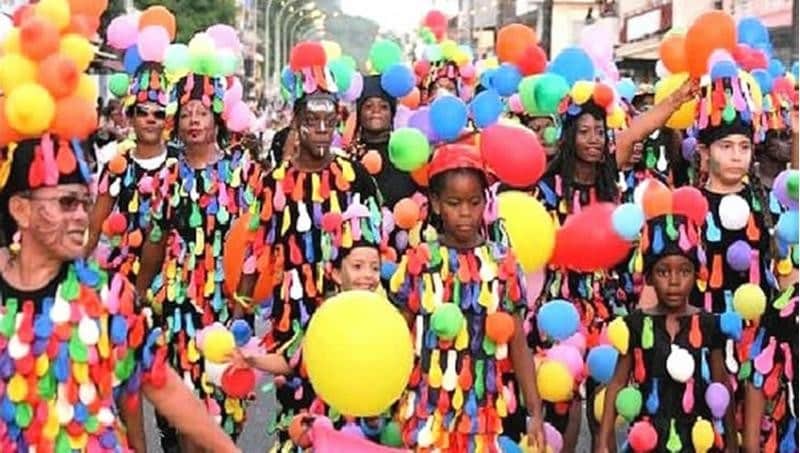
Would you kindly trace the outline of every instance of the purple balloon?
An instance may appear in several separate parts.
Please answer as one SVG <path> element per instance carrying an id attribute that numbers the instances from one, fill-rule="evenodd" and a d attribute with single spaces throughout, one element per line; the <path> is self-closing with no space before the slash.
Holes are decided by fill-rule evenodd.
<path id="1" fill-rule="evenodd" d="M 412 113 L 408 121 L 408 127 L 418 129 L 427 137 L 430 142 L 436 142 L 436 136 L 431 125 L 429 111 L 429 107 L 422 107 Z"/>
<path id="2" fill-rule="evenodd" d="M 791 210 L 795 210 L 798 209 L 798 201 L 789 196 L 787 188 L 787 180 L 792 171 L 793 170 L 783 170 L 774 180 L 772 190 L 773 193 L 781 205 Z"/>
<path id="3" fill-rule="evenodd" d="M 554 452 L 560 452 L 563 448 L 563 438 L 560 432 L 548 422 L 544 422 L 544 432 L 546 445 L 550 447 Z"/>
<path id="4" fill-rule="evenodd" d="M 739 240 L 730 245 L 726 253 L 726 261 L 732 269 L 739 272 L 743 272 L 749 270 L 752 250 L 749 244 L 743 240 Z"/>
<path id="5" fill-rule="evenodd" d="M 697 142 L 696 138 L 690 136 L 683 140 L 681 149 L 683 158 L 687 161 L 691 162 L 694 158 L 696 152 L 696 148 Z"/>
<path id="6" fill-rule="evenodd" d="M 407 107 L 403 105 L 398 105 L 397 108 L 394 119 L 394 129 L 398 129 L 400 128 L 407 127 L 411 116 L 413 113 L 413 111 Z"/>
<path id="7" fill-rule="evenodd" d="M 353 75 L 351 79 L 351 84 L 347 91 L 342 94 L 342 99 L 348 102 L 355 102 L 360 96 L 363 90 L 363 77 L 361 73 L 356 71 Z"/>
<path id="8" fill-rule="evenodd" d="M 408 245 L 408 234 L 405 230 L 401 230 L 396 233 L 395 239 L 395 246 L 400 250 L 405 250 Z"/>
<path id="9" fill-rule="evenodd" d="M 353 423 L 349 423 L 341 428 L 341 432 L 349 436 L 360 438 L 364 438 L 366 437 L 360 427 Z"/>
<path id="10" fill-rule="evenodd" d="M 705 400 L 712 414 L 715 418 L 720 419 L 724 417 L 726 411 L 730 401 L 730 395 L 726 387 L 720 383 L 715 382 L 710 384 L 705 393 Z"/>

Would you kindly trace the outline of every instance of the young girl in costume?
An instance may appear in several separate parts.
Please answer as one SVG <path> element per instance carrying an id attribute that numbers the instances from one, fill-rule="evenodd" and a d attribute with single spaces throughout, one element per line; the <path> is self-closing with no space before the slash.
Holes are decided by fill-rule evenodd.
<path id="1" fill-rule="evenodd" d="M 634 451 L 738 451 L 738 443 L 723 357 L 724 337 L 719 316 L 702 311 L 690 304 L 689 300 L 704 256 L 699 228 L 705 220 L 703 206 L 673 206 L 673 212 L 651 218 L 647 221 L 640 244 L 646 282 L 654 288 L 657 298 L 656 306 L 637 310 L 623 318 L 621 327 L 624 340 L 613 344 L 621 348 L 614 375 L 606 390 L 601 428 L 595 443 L 595 452 L 616 451 L 614 428 L 618 414 L 631 423 L 627 444 Z M 695 203 L 703 198 L 696 189 L 691 189 Z"/>
<path id="2" fill-rule="evenodd" d="M 519 314 L 525 305 L 522 275 L 512 251 L 486 239 L 483 218 L 486 201 L 487 178 L 475 148 L 464 145 L 446 145 L 437 152 L 429 167 L 431 204 L 435 217 L 436 231 L 426 235 L 426 242 L 407 251 L 390 281 L 390 299 L 413 319 L 412 329 L 415 340 L 416 358 L 407 393 L 398 404 L 395 417 L 400 424 L 404 446 L 422 451 L 496 451 L 499 447 L 503 419 L 520 405 L 525 407 L 530 418 L 528 429 L 531 441 L 543 447 L 541 405 L 535 386 L 532 354 L 526 344 Z M 517 390 L 511 382 L 512 372 L 521 388 L 522 401 L 517 400 Z"/>

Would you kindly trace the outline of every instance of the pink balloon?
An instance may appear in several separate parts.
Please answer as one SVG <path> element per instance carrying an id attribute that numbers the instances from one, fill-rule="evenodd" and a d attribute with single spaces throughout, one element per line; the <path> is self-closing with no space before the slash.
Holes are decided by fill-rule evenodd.
<path id="1" fill-rule="evenodd" d="M 586 350 L 586 338 L 584 334 L 580 332 L 576 332 L 575 334 L 560 343 L 561 345 L 565 345 L 573 347 L 579 350 L 583 355 Z"/>
<path id="2" fill-rule="evenodd" d="M 707 68 L 708 66 L 708 73 L 710 74 L 715 64 L 721 61 L 734 61 L 733 57 L 727 50 L 723 49 L 715 49 L 711 54 L 708 59 Z"/>
<path id="3" fill-rule="evenodd" d="M 472 79 L 476 74 L 476 70 L 473 64 L 471 63 L 466 63 L 459 68 L 459 71 L 461 76 L 466 79 Z"/>
<path id="4" fill-rule="evenodd" d="M 397 129 L 402 128 L 407 126 L 412 113 L 411 109 L 403 105 L 398 105 L 396 113 L 394 119 L 394 128 Z"/>
<path id="5" fill-rule="evenodd" d="M 106 32 L 107 41 L 109 45 L 118 50 L 125 50 L 137 43 L 137 37 L 139 33 L 138 28 L 138 20 L 133 14 L 128 14 L 123 16 L 119 16 L 113 19 L 109 25 Z"/>
<path id="6" fill-rule="evenodd" d="M 575 380 L 580 380 L 583 374 L 584 364 L 581 353 L 577 348 L 570 345 L 558 344 L 547 350 L 546 354 L 548 358 L 559 362 L 566 366 Z"/>
<path id="7" fill-rule="evenodd" d="M 227 89 L 223 97 L 224 108 L 222 116 L 226 120 L 230 117 L 233 107 L 242 101 L 243 92 L 243 88 L 239 79 L 234 77 L 232 85 Z"/>
<path id="8" fill-rule="evenodd" d="M 241 50 L 241 44 L 236 31 L 233 27 L 223 24 L 217 24 L 208 28 L 206 32 L 212 39 L 215 43 L 218 49 L 229 49 L 238 54 Z"/>
<path id="9" fill-rule="evenodd" d="M 544 284 L 545 277 L 544 270 L 536 272 L 527 274 L 526 277 L 526 294 L 529 304 L 535 303 L 538 299 L 541 294 L 542 289 Z"/>
<path id="10" fill-rule="evenodd" d="M 611 61 L 613 58 L 613 43 L 611 39 L 612 34 L 611 30 L 602 23 L 599 22 L 583 28 L 581 32 L 580 45 L 595 62 L 600 63 Z"/>
<path id="11" fill-rule="evenodd" d="M 139 34 L 137 40 L 137 45 L 139 53 L 143 61 L 159 62 L 163 61 L 166 51 L 170 44 L 170 38 L 166 29 L 159 26 L 146 26 Z"/>
<path id="12" fill-rule="evenodd" d="M 544 426 L 545 443 L 553 450 L 553 453 L 559 453 L 563 448 L 563 438 L 560 432 L 548 422 L 545 422 L 543 428 Z"/>
<path id="13" fill-rule="evenodd" d="M 515 92 L 509 99 L 508 103 L 510 108 L 513 113 L 519 113 L 523 112 L 524 108 L 521 101 L 519 94 Z"/>
<path id="14" fill-rule="evenodd" d="M 233 132 L 243 132 L 247 130 L 249 126 L 251 113 L 248 106 L 244 102 L 240 101 L 231 108 L 226 124 L 229 130 Z"/>

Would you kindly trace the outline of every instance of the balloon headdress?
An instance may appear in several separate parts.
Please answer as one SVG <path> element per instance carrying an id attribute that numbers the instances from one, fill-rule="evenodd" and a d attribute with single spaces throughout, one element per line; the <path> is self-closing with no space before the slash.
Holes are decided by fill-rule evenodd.
<path id="1" fill-rule="evenodd" d="M 282 92 L 287 100 L 294 105 L 295 111 L 305 104 L 310 95 L 318 95 L 328 98 L 335 103 L 337 99 L 338 89 L 334 76 L 328 66 L 328 60 L 323 44 L 316 42 L 306 41 L 298 44 L 291 50 L 289 66 L 283 70 L 282 81 Z"/>

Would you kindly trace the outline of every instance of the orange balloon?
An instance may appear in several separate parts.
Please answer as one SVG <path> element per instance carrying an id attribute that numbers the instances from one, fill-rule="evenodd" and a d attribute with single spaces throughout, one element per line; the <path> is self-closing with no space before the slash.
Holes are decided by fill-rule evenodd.
<path id="1" fill-rule="evenodd" d="M 245 257 L 246 248 L 252 234 L 249 229 L 251 214 L 248 212 L 236 219 L 232 225 L 225 241 L 225 245 L 223 255 L 223 268 L 225 276 L 225 288 L 228 294 L 235 294 L 238 288 L 246 256 Z"/>
<path id="2" fill-rule="evenodd" d="M 174 40 L 176 35 L 176 21 L 174 16 L 166 7 L 159 5 L 148 7 L 142 14 L 139 19 L 139 30 L 141 30 L 148 26 L 160 26 L 167 30 L 171 40 Z"/>
<path id="3" fill-rule="evenodd" d="M 108 6 L 108 0 L 69 0 L 70 10 L 73 15 L 79 14 L 80 15 L 85 15 L 99 18 Z"/>
<path id="4" fill-rule="evenodd" d="M 354 136 L 357 123 L 357 112 L 351 112 L 345 121 L 345 125 L 343 130 L 341 139 L 343 147 L 348 148 L 352 142 Z"/>
<path id="5" fill-rule="evenodd" d="M 71 18 L 70 23 L 65 32 L 65 34 L 74 33 L 84 37 L 91 40 L 95 35 L 100 25 L 100 21 L 99 17 L 87 15 L 73 15 Z"/>
<path id="6" fill-rule="evenodd" d="M 114 175 L 120 175 L 126 170 L 127 166 L 127 161 L 123 154 L 116 154 L 107 164 L 107 168 L 109 172 Z"/>
<path id="7" fill-rule="evenodd" d="M 67 96 L 74 92 L 78 85 L 80 77 L 80 73 L 74 61 L 62 54 L 58 53 L 50 56 L 43 60 L 39 66 L 38 77 L 39 83 L 47 89 L 56 100 Z"/>
<path id="8" fill-rule="evenodd" d="M 370 150 L 362 157 L 361 162 L 369 174 L 373 175 L 377 175 L 381 171 L 382 167 L 382 158 L 379 152 L 375 150 Z"/>
<path id="9" fill-rule="evenodd" d="M 412 91 L 406 96 L 400 99 L 400 104 L 401 104 L 413 110 L 419 107 L 421 100 L 421 95 L 418 87 L 414 87 Z"/>
<path id="10" fill-rule="evenodd" d="M 56 104 L 56 109 L 55 116 L 50 128 L 53 133 L 65 139 L 78 138 L 76 139 L 84 140 L 96 130 L 98 123 L 98 117 L 95 105 L 91 102 L 73 95 L 69 97 L 58 100 Z"/>
<path id="11" fill-rule="evenodd" d="M 650 179 L 643 195 L 642 201 L 644 213 L 648 219 L 662 215 L 668 214 L 672 212 L 672 194 L 668 188 L 662 183 L 656 179 Z"/>
<path id="12" fill-rule="evenodd" d="M 410 198 L 404 198 L 397 202 L 393 211 L 395 223 L 397 226 L 403 229 L 409 230 L 415 226 L 420 216 L 420 207 L 415 201 Z"/>
<path id="13" fill-rule="evenodd" d="M 673 74 L 687 71 L 687 62 L 685 44 L 685 37 L 677 34 L 672 34 L 667 36 L 662 41 L 659 48 L 659 56 L 665 67 Z"/>
<path id="14" fill-rule="evenodd" d="M 732 53 L 735 49 L 737 36 L 735 22 L 729 14 L 722 11 L 710 11 L 699 16 L 688 30 L 685 40 L 685 51 L 689 73 L 693 78 L 698 78 L 708 72 L 707 66 L 710 55 L 717 49 L 725 49 Z"/>
<path id="15" fill-rule="evenodd" d="M 418 169 L 410 173 L 412 179 L 418 186 L 423 187 L 427 187 L 429 182 L 428 167 L 427 163 Z"/>
<path id="16" fill-rule="evenodd" d="M 58 51 L 60 43 L 60 36 L 59 31 L 55 25 L 45 19 L 38 17 L 32 17 L 27 19 L 20 29 L 20 44 L 21 50 L 28 58 L 38 61 Z"/>
<path id="17" fill-rule="evenodd" d="M 496 344 L 507 344 L 511 339 L 515 331 L 515 322 L 513 317 L 507 313 L 498 311 L 489 315 L 486 319 L 486 336 Z"/>
<path id="18" fill-rule="evenodd" d="M 518 23 L 505 26 L 499 30 L 497 37 L 496 44 L 496 53 L 500 62 L 509 62 L 514 63 L 524 56 L 528 47 L 538 43 L 538 37 L 533 29 Z"/>
<path id="19" fill-rule="evenodd" d="M 0 95 L 0 147 L 4 147 L 10 143 L 17 142 L 21 140 L 23 137 L 10 127 L 10 125 L 5 113 L 5 98 Z"/>

